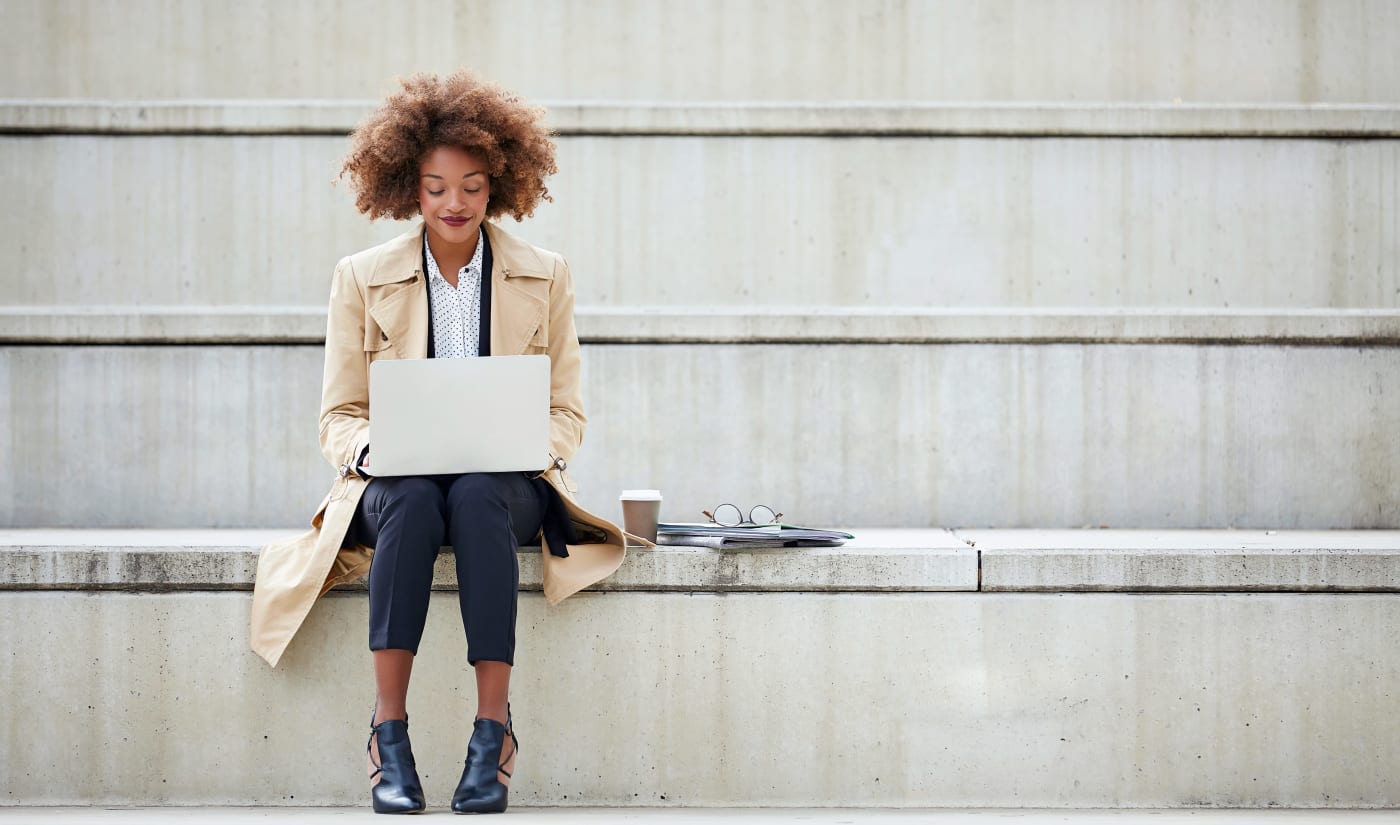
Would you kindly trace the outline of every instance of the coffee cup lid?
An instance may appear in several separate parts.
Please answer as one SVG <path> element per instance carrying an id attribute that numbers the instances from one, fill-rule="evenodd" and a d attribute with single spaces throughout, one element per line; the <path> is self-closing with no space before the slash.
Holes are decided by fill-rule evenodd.
<path id="1" fill-rule="evenodd" d="M 658 490 L 623 490 L 618 500 L 649 501 L 662 501 L 662 493 Z"/>

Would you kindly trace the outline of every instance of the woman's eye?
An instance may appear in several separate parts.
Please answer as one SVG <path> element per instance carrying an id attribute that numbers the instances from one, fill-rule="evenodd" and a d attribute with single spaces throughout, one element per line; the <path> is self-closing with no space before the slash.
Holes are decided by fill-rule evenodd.
<path id="1" fill-rule="evenodd" d="M 479 188 L 477 189 L 472 189 L 467 190 L 465 191 L 469 194 L 477 194 L 482 190 Z"/>
<path id="2" fill-rule="evenodd" d="M 428 194 L 435 196 L 441 195 L 446 190 L 438 191 L 434 191 L 428 190 Z"/>

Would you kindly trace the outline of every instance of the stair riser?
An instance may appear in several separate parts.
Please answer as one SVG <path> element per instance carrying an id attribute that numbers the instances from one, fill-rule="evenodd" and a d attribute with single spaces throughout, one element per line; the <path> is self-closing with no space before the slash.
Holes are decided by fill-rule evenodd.
<path id="1" fill-rule="evenodd" d="M 1400 669 L 1392 647 L 1400 628 L 1400 600 L 1392 596 L 1202 595 L 766 594 L 588 594 L 550 609 L 537 594 L 522 595 L 512 701 L 523 748 L 512 801 L 534 805 L 1077 806 L 1382 806 L 1400 804 L 1400 720 L 1392 711 Z M 247 651 L 248 594 L 0 594 L 0 643 L 15 655 L 0 676 L 7 702 L 25 713 L 0 715 L 0 799 L 9 804 L 217 804 L 358 805 L 365 801 L 363 746 L 372 694 L 364 595 L 334 595 L 317 607 L 276 672 Z M 435 595 L 408 705 L 417 759 L 432 805 L 443 806 L 460 772 L 474 700 L 454 594 Z"/>
<path id="2" fill-rule="evenodd" d="M 526 239 L 569 257 L 580 305 L 1187 307 L 1400 307 L 1400 140 L 987 139 L 639 138 L 561 138 L 560 173 L 550 186 L 556 198 L 519 230 Z M 0 137 L 0 184 L 26 207 L 0 226 L 11 287 L 5 301 L 22 304 L 325 305 L 331 271 L 339 258 L 404 231 L 405 224 L 370 225 L 354 210 L 346 190 L 329 185 L 347 142 L 329 137 L 98 137 Z M 87 219 L 75 224 L 67 197 L 81 191 Z"/>
<path id="3" fill-rule="evenodd" d="M 331 0 L 288 4 L 265 0 L 210 8 L 177 6 L 150 0 L 108 6 L 68 1 L 11 4 L 0 40 L 0 96 L 149 98 L 154 97 L 372 97 L 395 88 L 393 79 L 419 69 L 451 71 L 464 63 L 526 96 L 559 98 L 724 99 L 1133 100 L 1353 102 L 1400 100 L 1400 63 L 1395 46 L 1400 14 L 1387 0 L 1332 3 L 1217 0 L 1209 4 L 1072 0 L 1050 3 L 983 0 L 977 3 L 863 2 L 822 4 L 819 13 L 802 0 L 749 4 L 674 4 L 629 0 L 606 4 L 504 0 L 458 5 L 416 0 L 391 7 L 357 6 L 353 12 Z M 616 50 L 605 54 L 583 46 L 597 42 Z"/>
<path id="4" fill-rule="evenodd" d="M 619 490 L 655 486 L 664 492 L 663 519 L 692 520 L 717 503 L 771 504 L 795 522 L 876 526 L 1400 527 L 1394 468 L 1399 466 L 1400 348 L 969 344 L 963 345 L 591 345 L 584 348 L 583 392 L 591 425 L 571 469 L 585 505 L 616 517 Z M 285 526 L 305 523 L 333 476 L 315 444 L 323 352 L 316 346 L 16 347 L 0 352 L 0 526 Z"/>

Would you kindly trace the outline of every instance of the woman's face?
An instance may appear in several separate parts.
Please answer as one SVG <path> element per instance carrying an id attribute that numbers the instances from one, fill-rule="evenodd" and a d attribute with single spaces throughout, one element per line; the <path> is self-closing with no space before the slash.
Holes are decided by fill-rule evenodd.
<path id="1" fill-rule="evenodd" d="M 488 171 L 484 159 L 472 152 L 454 146 L 438 146 L 431 151 L 420 165 L 419 205 L 429 231 L 450 245 L 464 244 L 474 245 L 489 200 L 490 186 Z"/>

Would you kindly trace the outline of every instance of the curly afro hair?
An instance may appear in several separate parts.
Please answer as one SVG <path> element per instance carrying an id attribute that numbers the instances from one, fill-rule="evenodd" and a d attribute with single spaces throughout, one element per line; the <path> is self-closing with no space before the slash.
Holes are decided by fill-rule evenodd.
<path id="1" fill-rule="evenodd" d="M 351 146 L 338 177 L 349 175 L 356 197 L 356 208 L 372 219 L 386 217 L 401 220 L 417 216 L 420 163 L 436 146 L 454 146 L 474 152 L 484 158 L 490 174 L 490 196 L 485 216 L 490 219 L 507 213 L 519 221 L 531 215 L 541 200 L 551 200 L 544 178 L 557 172 L 554 143 L 543 123 L 544 108 L 529 106 L 494 83 L 482 81 L 464 69 L 441 80 L 434 74 L 418 73 L 399 81 L 403 91 L 392 94 L 351 133 Z"/>

